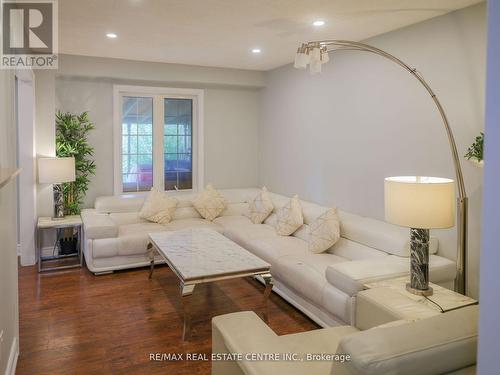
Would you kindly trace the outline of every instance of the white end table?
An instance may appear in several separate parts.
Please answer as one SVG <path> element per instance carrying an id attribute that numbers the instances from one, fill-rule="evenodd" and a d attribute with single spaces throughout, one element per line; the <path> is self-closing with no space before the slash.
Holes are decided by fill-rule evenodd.
<path id="1" fill-rule="evenodd" d="M 409 277 L 401 277 L 364 284 L 366 289 L 358 293 L 356 299 L 356 326 L 361 329 L 366 329 L 395 320 L 419 320 L 467 306 L 473 305 L 478 303 L 478 301 L 435 284 L 429 283 L 434 292 L 433 295 L 426 297 L 417 295 L 410 293 L 406 290 L 406 283 L 409 282 Z"/>
<path id="2" fill-rule="evenodd" d="M 38 271 L 41 272 L 65 269 L 81 267 L 83 258 L 82 253 L 82 218 L 78 215 L 73 215 L 71 216 L 67 216 L 63 219 L 55 220 L 49 217 L 39 217 L 37 224 L 37 239 L 38 261 Z M 57 231 L 63 230 L 68 228 L 75 228 L 77 231 L 77 253 L 73 254 L 63 255 L 59 254 L 50 256 L 43 256 L 41 247 L 42 233 L 45 230 L 50 229 L 54 229 Z M 78 263 L 72 264 L 67 264 L 51 267 L 43 267 L 43 262 L 61 259 L 66 259 L 68 258 L 78 258 Z"/>

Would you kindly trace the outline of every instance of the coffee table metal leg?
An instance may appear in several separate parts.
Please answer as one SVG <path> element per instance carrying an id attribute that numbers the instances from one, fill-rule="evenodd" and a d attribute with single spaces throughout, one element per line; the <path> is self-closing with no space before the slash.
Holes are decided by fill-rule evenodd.
<path id="1" fill-rule="evenodd" d="M 265 283 L 265 287 L 263 299 L 262 313 L 264 321 L 267 323 L 268 321 L 268 300 L 273 288 L 274 283 L 273 280 L 271 273 L 262 275 L 263 280 L 264 279 Z"/>
<path id="2" fill-rule="evenodd" d="M 151 279 L 153 274 L 154 268 L 154 253 L 155 253 L 152 242 L 147 245 L 147 251 L 150 261 L 150 266 L 149 279 Z"/>
<path id="3" fill-rule="evenodd" d="M 191 296 L 194 291 L 195 285 L 184 285 L 181 281 L 180 290 L 181 288 L 181 293 L 183 312 L 183 320 L 184 318 L 183 327 L 183 341 L 187 341 L 190 337 L 191 333 L 191 323 L 190 304 Z"/>

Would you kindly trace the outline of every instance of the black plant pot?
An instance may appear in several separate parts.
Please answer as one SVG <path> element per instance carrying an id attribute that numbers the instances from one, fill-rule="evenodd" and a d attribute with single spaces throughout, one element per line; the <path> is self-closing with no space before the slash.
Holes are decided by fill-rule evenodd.
<path id="1" fill-rule="evenodd" d="M 59 240 L 60 250 L 60 255 L 66 255 L 73 254 L 77 253 L 78 236 L 74 235 L 73 237 L 65 238 L 63 238 Z"/>

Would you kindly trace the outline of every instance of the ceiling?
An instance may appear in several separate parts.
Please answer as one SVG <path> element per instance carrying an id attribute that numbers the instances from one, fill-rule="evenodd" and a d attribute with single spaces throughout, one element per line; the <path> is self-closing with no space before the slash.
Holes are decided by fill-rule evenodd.
<path id="1" fill-rule="evenodd" d="M 338 39 L 361 40 L 456 10 L 483 1 L 476 0 L 222 0 L 59 0 L 59 44 L 61 53 L 138 60 L 258 70 L 268 70 L 292 62 L 299 42 L 321 39 Z M 325 20 L 325 26 L 315 27 L 311 24 L 316 20 Z M 118 34 L 117 39 L 109 39 L 104 35 L 110 32 Z M 262 52 L 256 55 L 250 51 L 254 48 L 260 48 Z"/>

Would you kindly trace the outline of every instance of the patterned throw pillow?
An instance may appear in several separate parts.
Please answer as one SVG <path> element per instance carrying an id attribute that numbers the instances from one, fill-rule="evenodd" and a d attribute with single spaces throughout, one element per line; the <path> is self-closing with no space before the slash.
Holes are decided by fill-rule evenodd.
<path id="1" fill-rule="evenodd" d="M 339 220 L 336 208 L 331 208 L 319 216 L 314 222 L 309 225 L 309 250 L 315 253 L 321 253 L 327 250 L 339 240 L 340 236 L 340 229 Z"/>
<path id="2" fill-rule="evenodd" d="M 303 225 L 303 219 L 302 210 L 299 199 L 296 194 L 286 205 L 280 208 L 276 211 L 277 221 L 276 226 L 276 230 L 279 235 L 288 236 L 295 232 L 299 228 Z"/>
<path id="3" fill-rule="evenodd" d="M 251 201 L 249 203 L 250 213 L 250 217 L 251 221 L 255 224 L 261 224 L 272 212 L 274 207 L 272 201 L 266 188 L 267 187 L 263 187 L 261 192 Z"/>
<path id="4" fill-rule="evenodd" d="M 149 221 L 154 222 L 161 224 L 165 224 L 169 223 L 174 215 L 178 203 L 177 199 L 170 197 L 164 192 L 160 191 L 156 188 L 152 188 L 141 209 L 138 216 Z"/>
<path id="5" fill-rule="evenodd" d="M 193 201 L 193 205 L 202 217 L 210 221 L 212 221 L 219 216 L 226 207 L 226 203 L 224 199 L 217 190 L 213 188 L 212 184 L 208 184 L 205 190 L 199 194 Z"/>

